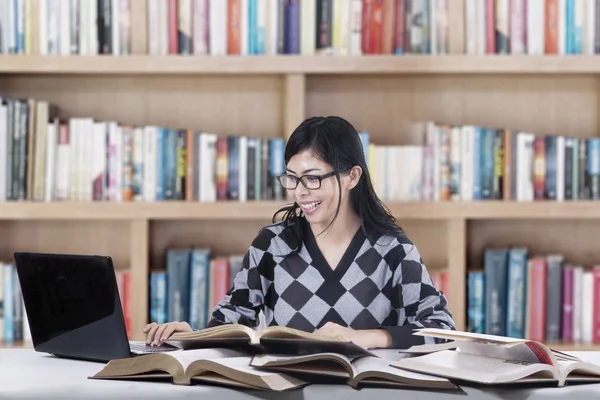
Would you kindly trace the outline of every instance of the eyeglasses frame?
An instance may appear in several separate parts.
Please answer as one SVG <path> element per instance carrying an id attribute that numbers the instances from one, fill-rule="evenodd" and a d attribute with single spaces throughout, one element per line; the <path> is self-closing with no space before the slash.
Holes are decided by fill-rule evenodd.
<path id="1" fill-rule="evenodd" d="M 323 180 L 335 175 L 335 171 L 331 171 L 331 172 L 320 175 L 308 174 L 297 177 L 293 175 L 286 174 L 286 173 L 278 175 L 277 178 L 278 182 L 287 190 L 295 190 L 297 187 L 300 181 L 304 187 L 308 190 L 317 190 L 321 188 L 322 182 Z M 306 177 L 318 178 L 319 184 L 318 188 L 308 188 L 303 179 Z M 294 178 L 297 184 L 292 188 L 286 188 L 281 181 L 282 176 Z"/>

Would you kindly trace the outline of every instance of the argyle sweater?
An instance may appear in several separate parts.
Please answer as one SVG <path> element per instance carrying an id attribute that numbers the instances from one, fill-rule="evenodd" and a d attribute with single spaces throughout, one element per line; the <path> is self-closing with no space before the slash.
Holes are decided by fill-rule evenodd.
<path id="1" fill-rule="evenodd" d="M 456 329 L 447 305 L 447 300 L 443 293 L 435 288 L 416 246 L 405 235 L 389 236 L 368 239 L 362 229 L 358 230 L 337 266 L 333 270 L 328 264 L 318 247 L 312 231 L 303 217 L 299 221 L 303 225 L 302 248 L 297 254 L 289 255 L 295 246 L 291 230 L 285 229 L 282 222 L 277 222 L 262 229 L 252 243 L 243 260 L 243 268 L 234 278 L 233 286 L 222 301 L 213 309 L 208 327 L 228 323 L 237 323 L 256 328 L 259 321 L 258 314 L 262 309 L 267 326 L 275 325 L 286 326 L 311 332 L 319 328 L 329 321 L 358 330 L 367 329 L 385 329 L 390 333 L 392 340 L 391 348 L 407 348 L 415 344 L 434 343 L 435 339 L 412 335 L 413 329 L 424 327 Z"/>

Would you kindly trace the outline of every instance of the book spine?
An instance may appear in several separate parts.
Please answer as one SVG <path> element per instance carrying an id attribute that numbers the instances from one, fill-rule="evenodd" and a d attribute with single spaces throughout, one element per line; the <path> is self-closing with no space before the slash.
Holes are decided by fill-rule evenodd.
<path id="1" fill-rule="evenodd" d="M 559 255 L 551 255 L 547 257 L 547 293 L 552 294 L 550 297 L 550 295 L 546 296 L 546 332 L 545 337 L 546 341 L 557 342 L 561 340 L 561 330 L 562 290 L 562 278 L 563 256 Z"/>
<path id="2" fill-rule="evenodd" d="M 486 294 L 485 303 L 485 333 L 489 334 L 502 336 L 506 335 L 506 326 L 507 268 L 507 249 L 486 249 L 484 256 L 484 266 Z"/>
<path id="3" fill-rule="evenodd" d="M 547 273 L 547 266 L 546 259 L 542 257 L 536 257 L 531 260 L 531 284 L 529 287 L 531 290 L 531 301 L 528 318 L 530 322 L 530 330 L 528 334 L 528 339 L 544 342 L 546 330 L 546 299 L 547 293 L 546 289 Z"/>
<path id="4" fill-rule="evenodd" d="M 562 291 L 563 295 L 562 304 L 562 333 L 561 337 L 564 342 L 569 342 L 573 341 L 573 330 L 574 320 L 573 315 L 574 301 L 574 294 L 573 290 L 574 284 L 574 267 L 566 264 L 562 270 Z"/>

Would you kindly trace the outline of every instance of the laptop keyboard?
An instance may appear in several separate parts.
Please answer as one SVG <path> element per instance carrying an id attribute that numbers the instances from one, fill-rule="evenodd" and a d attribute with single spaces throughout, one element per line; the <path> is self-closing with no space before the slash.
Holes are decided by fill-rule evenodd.
<path id="1" fill-rule="evenodd" d="M 158 346 L 151 346 L 146 344 L 145 341 L 129 341 L 131 351 L 135 353 L 156 353 L 172 351 L 179 350 L 178 348 L 167 344 L 162 344 Z"/>

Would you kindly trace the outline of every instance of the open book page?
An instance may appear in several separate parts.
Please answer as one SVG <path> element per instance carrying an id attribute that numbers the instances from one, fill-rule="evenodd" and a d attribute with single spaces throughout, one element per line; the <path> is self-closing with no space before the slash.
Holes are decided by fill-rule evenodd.
<path id="1" fill-rule="evenodd" d="M 192 363 L 201 360 L 219 359 L 225 357 L 239 357 L 245 359 L 248 364 L 250 358 L 247 353 L 237 350 L 224 348 L 224 349 L 214 348 L 216 349 L 204 349 L 185 351 L 178 351 L 148 354 L 139 356 L 112 360 L 107 363 L 93 378 L 118 379 L 127 377 L 150 378 L 156 377 L 157 373 L 167 373 L 176 384 L 189 384 L 189 380 L 186 377 L 186 370 Z"/>
<path id="2" fill-rule="evenodd" d="M 205 360 L 194 362 L 188 369 L 188 377 L 191 381 L 195 376 L 201 380 L 204 374 L 218 374 L 230 380 L 255 387 L 272 390 L 286 390 L 306 385 L 307 382 L 292 376 L 286 374 L 273 371 L 263 370 L 250 365 L 251 357 L 233 357 L 217 359 Z"/>
<path id="3" fill-rule="evenodd" d="M 445 389 L 453 389 L 457 387 L 447 379 L 442 377 L 404 370 L 390 366 L 390 362 L 380 358 L 370 357 L 361 357 L 354 360 L 352 363 L 354 371 L 354 378 L 350 380 L 349 384 L 354 387 L 360 386 L 363 383 L 372 383 L 385 384 L 386 382 L 400 384 L 413 387 L 425 387 Z"/>
<path id="4" fill-rule="evenodd" d="M 238 350 L 225 348 L 217 348 L 213 349 L 200 349 L 183 351 L 173 352 L 169 352 L 168 355 L 176 359 L 181 364 L 183 371 L 187 371 L 190 365 L 195 362 L 205 360 L 216 360 L 224 358 L 238 358 L 248 363 L 250 359 L 250 355 L 246 352 Z"/>
<path id="5" fill-rule="evenodd" d="M 559 369 L 562 383 L 580 381 L 600 381 L 600 365 L 582 361 L 559 361 Z"/>
<path id="6" fill-rule="evenodd" d="M 529 382 L 549 382 L 555 385 L 559 382 L 559 372 L 553 365 L 539 363 L 531 364 L 524 362 L 512 361 L 449 350 L 445 350 L 420 356 L 407 358 L 391 363 L 392 366 L 412 371 L 440 376 L 448 378 L 487 384 L 507 384 Z"/>
<path id="7" fill-rule="evenodd" d="M 350 358 L 340 354 L 332 353 L 318 353 L 320 354 L 300 355 L 262 354 L 255 355 L 251 360 L 250 365 L 271 370 L 274 370 L 333 376 L 337 377 L 350 378 L 354 376 L 354 372 Z"/>
<path id="8" fill-rule="evenodd" d="M 550 351 L 546 348 L 537 346 L 535 342 L 522 343 L 515 345 L 508 346 L 496 344 L 485 344 L 478 342 L 463 342 L 458 345 L 458 351 L 465 353 L 476 354 L 506 360 L 517 361 L 529 363 L 540 363 L 558 366 L 558 361 Z"/>
<path id="9" fill-rule="evenodd" d="M 493 335 L 459 331 L 454 331 L 435 328 L 425 328 L 414 331 L 413 335 L 426 336 L 454 340 L 457 342 L 455 347 L 466 349 L 465 343 L 469 343 L 468 346 L 472 343 L 498 345 L 505 349 L 516 347 L 512 354 L 511 359 L 522 360 L 529 360 L 532 355 L 538 358 L 538 362 L 551 364 L 558 367 L 558 359 L 567 360 L 580 361 L 578 358 L 568 354 L 555 351 L 544 344 L 533 340 L 522 339 Z"/>
<path id="10" fill-rule="evenodd" d="M 174 340 L 196 339 L 209 338 L 250 338 L 254 341 L 256 332 L 251 328 L 247 326 L 239 324 L 226 324 L 189 332 L 177 332 L 169 337 L 169 341 Z"/>

